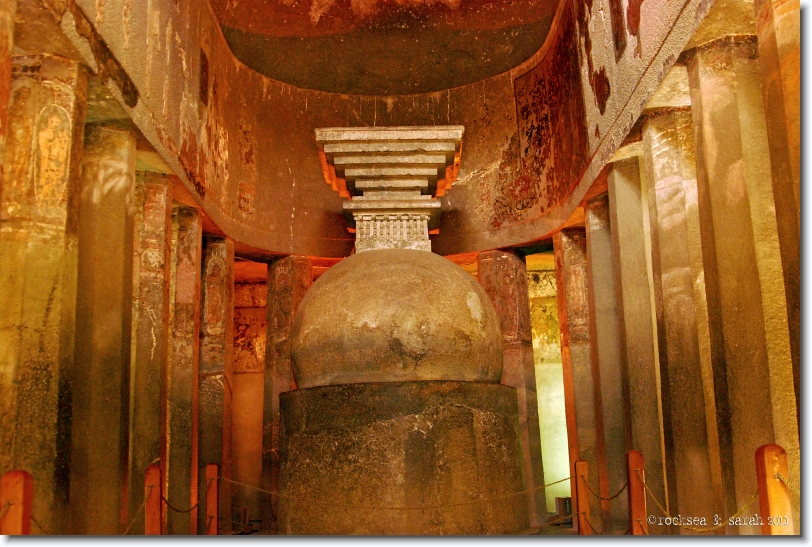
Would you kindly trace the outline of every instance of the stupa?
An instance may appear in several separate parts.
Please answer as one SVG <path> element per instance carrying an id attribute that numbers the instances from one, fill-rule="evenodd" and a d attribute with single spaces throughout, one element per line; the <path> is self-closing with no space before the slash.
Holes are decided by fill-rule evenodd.
<path id="1" fill-rule="evenodd" d="M 438 228 L 441 206 L 437 197 L 449 189 L 459 167 L 463 126 L 441 127 L 335 128 L 316 130 L 326 181 L 345 198 L 344 209 L 353 218 L 356 232 L 355 253 L 334 266 L 314 283 L 299 306 L 292 333 L 292 366 L 297 389 L 281 395 L 279 532 L 290 534 L 504 534 L 527 528 L 526 496 L 504 497 L 523 489 L 516 389 L 501 384 L 502 352 L 499 320 L 489 298 L 475 279 L 456 264 L 431 252 L 430 233 Z"/>

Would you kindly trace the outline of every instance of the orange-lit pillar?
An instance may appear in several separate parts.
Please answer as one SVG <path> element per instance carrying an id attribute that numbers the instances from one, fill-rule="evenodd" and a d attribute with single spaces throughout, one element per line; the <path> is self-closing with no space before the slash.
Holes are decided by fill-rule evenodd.
<path id="1" fill-rule="evenodd" d="M 135 185 L 133 251 L 133 274 L 131 355 L 129 375 L 130 395 L 128 481 L 129 485 L 127 511 L 130 520 L 134 519 L 132 530 L 142 530 L 144 515 L 138 511 L 143 501 L 143 471 L 161 456 L 161 394 L 163 370 L 169 344 L 169 301 L 172 221 L 172 184 L 167 175 L 153 172 L 137 171 Z"/>
<path id="2" fill-rule="evenodd" d="M 793 302 L 787 300 L 770 153 L 762 88 L 762 71 L 758 65 L 756 36 L 736 36 L 719 38 L 691 50 L 687 55 L 697 162 L 698 204 L 706 282 L 712 331 L 721 334 L 725 368 L 716 375 L 725 391 L 729 412 L 720 414 L 720 433 L 727 428 L 730 448 L 722 454 L 724 467 L 735 470 L 732 477 L 736 499 L 728 505 L 739 508 L 756 490 L 755 474 L 742 471 L 752 468 L 752 454 L 761 444 L 776 443 L 786 448 L 789 464 L 790 481 L 800 476 L 800 448 L 790 329 Z M 739 534 L 758 533 L 758 526 L 735 528 Z"/>
<path id="3" fill-rule="evenodd" d="M 600 428 L 600 403 L 595 399 L 600 380 L 594 373 L 592 365 L 590 325 L 589 293 L 587 267 L 586 233 L 583 229 L 571 228 L 556 233 L 553 237 L 557 286 L 565 401 L 571 470 L 574 474 L 576 460 L 585 460 L 590 468 L 595 470 L 599 468 L 599 439 L 602 435 Z M 602 507 L 599 498 L 590 495 L 589 505 L 591 514 L 595 517 L 591 521 L 597 533 L 603 533 Z M 576 499 L 580 494 L 573 488 L 573 509 L 583 506 L 584 501 Z M 597 491 L 597 480 L 593 490 Z"/>
<path id="4" fill-rule="evenodd" d="M 648 192 L 641 175 L 639 155 L 632 154 L 613 162 L 608 173 L 609 202 L 618 309 L 621 317 L 620 341 L 625 368 L 629 427 L 627 442 L 629 448 L 640 451 L 645 459 L 645 471 L 649 487 L 662 503 L 668 503 L 664 448 L 658 334 L 656 322 L 651 254 Z M 667 527 L 653 526 L 648 529 L 653 534 L 669 533 Z"/>
<path id="5" fill-rule="evenodd" d="M 161 457 L 163 488 L 166 497 L 173 506 L 184 510 L 197 504 L 201 482 L 198 477 L 204 474 L 198 461 L 198 384 L 201 293 L 202 219 L 199 210 L 177 205 L 172 211 L 172 241 L 169 323 L 170 333 L 165 362 L 161 372 Z M 178 513 L 164 506 L 165 534 L 184 535 L 199 533 L 198 520 L 201 509 L 195 509 L 188 513 Z"/>
<path id="6" fill-rule="evenodd" d="M 71 400 L 69 374 L 74 358 L 78 245 L 78 212 L 86 95 L 86 73 L 78 63 L 49 55 L 15 56 L 13 61 L 0 208 L 0 330 L 0 470 L 21 469 L 30 472 L 38 489 L 33 509 L 37 521 L 50 532 L 65 532 L 68 518 Z M 41 533 L 35 524 L 32 533 Z"/>
<path id="7" fill-rule="evenodd" d="M 800 0 L 756 0 L 754 3 L 758 36 L 758 51 L 770 154 L 771 174 L 787 303 L 796 405 L 796 412 L 800 417 L 800 226 L 801 216 L 800 173 L 801 156 L 800 137 L 801 112 L 800 23 Z"/>
<path id="8" fill-rule="evenodd" d="M 713 373 L 715 359 L 717 367 L 721 356 L 711 351 L 709 324 L 697 201 L 695 151 L 690 107 L 663 109 L 644 118 L 642 148 L 647 181 L 651 229 L 652 265 L 660 340 L 660 364 L 663 392 L 663 406 L 670 500 L 674 512 L 707 517 L 726 512 L 723 491 L 723 472 L 720 457 L 716 399 Z M 686 528 L 672 528 L 682 534 L 695 533 Z"/>
<path id="9" fill-rule="evenodd" d="M 262 482 L 263 411 L 264 397 L 264 378 L 267 323 L 266 299 L 267 295 L 267 273 L 262 281 L 250 280 L 235 283 L 234 300 L 234 348 L 232 416 L 232 442 L 233 480 L 259 488 Z M 234 485 L 232 493 L 234 512 L 242 514 L 246 508 L 249 521 L 262 519 L 263 505 L 272 503 L 270 497 L 256 490 Z M 255 266 L 266 266 L 263 264 L 251 264 Z"/>
<path id="10" fill-rule="evenodd" d="M 136 135 L 129 130 L 111 126 L 88 125 L 85 131 L 80 212 L 75 349 L 75 361 L 71 372 L 72 406 L 70 481 L 71 533 L 115 535 L 127 528 L 126 506 L 129 402 L 129 378 L 133 276 L 133 203 L 135 183 Z"/>
<path id="11" fill-rule="evenodd" d="M 587 201 L 585 220 L 586 229 L 587 275 L 589 290 L 589 320 L 592 369 L 595 380 L 595 398 L 598 411 L 598 468 L 592 468 L 590 485 L 605 498 L 621 490 L 626 480 L 624 469 L 628 425 L 628 413 L 625 406 L 624 373 L 620 333 L 621 323 L 616 291 L 616 285 L 608 194 L 602 194 Z M 607 533 L 626 530 L 628 518 L 627 492 L 623 491 L 615 500 L 601 500 L 603 522 Z M 601 513 L 593 513 L 592 521 L 599 520 Z"/>
<path id="12" fill-rule="evenodd" d="M 267 290 L 267 340 L 265 358 L 264 404 L 264 421 L 262 464 L 263 488 L 274 492 L 278 491 L 280 465 L 279 448 L 279 394 L 296 389 L 291 368 L 290 343 L 290 333 L 298 306 L 312 283 L 312 261 L 308 256 L 293 255 L 278 260 L 269 266 Z M 263 528 L 275 531 L 278 497 L 274 496 L 270 499 L 265 499 L 263 516 Z"/>
<path id="13" fill-rule="evenodd" d="M 2 177 L 8 119 L 8 109 L 10 98 L 13 41 L 14 35 L 14 21 L 17 5 L 17 0 L 6 0 L 0 7 L 0 202 L 2 202 Z"/>
<path id="14" fill-rule="evenodd" d="M 523 258 L 511 252 L 495 250 L 478 253 L 477 260 L 479 282 L 493 303 L 501 323 L 503 351 L 503 365 L 502 384 L 517 388 L 520 433 L 522 448 L 523 467 L 526 488 L 536 488 L 544 484 L 538 410 L 538 402 L 530 318 L 526 265 Z M 543 487 L 528 494 L 528 507 L 531 528 L 539 526 L 547 521 L 546 495 Z"/>
<path id="15" fill-rule="evenodd" d="M 212 463 L 219 465 L 223 478 L 231 479 L 231 416 L 233 341 L 234 241 L 227 238 L 207 236 L 204 241 L 202 276 L 202 304 L 200 312 L 200 351 L 198 377 L 199 388 L 198 403 L 198 454 L 199 488 L 205 488 L 205 466 Z M 220 533 L 231 534 L 231 485 L 227 480 L 220 483 Z M 201 534 L 205 525 L 202 518 L 203 513 L 199 512 L 198 530 Z"/>

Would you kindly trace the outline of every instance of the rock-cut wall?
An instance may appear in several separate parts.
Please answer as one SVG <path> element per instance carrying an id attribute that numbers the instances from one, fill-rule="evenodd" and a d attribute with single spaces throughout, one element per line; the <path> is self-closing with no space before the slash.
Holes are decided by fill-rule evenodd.
<path id="1" fill-rule="evenodd" d="M 101 69 L 109 76 L 108 86 L 121 100 L 139 128 L 224 233 L 242 243 L 270 252 L 346 257 L 354 242 L 341 211 L 341 200 L 323 181 L 314 135 L 316 127 L 458 124 L 466 126 L 459 179 L 443 199 L 443 221 L 432 247 L 437 253 L 450 254 L 514 245 L 544 237 L 567 219 L 611 154 L 616 149 L 707 11 L 709 0 L 561 0 L 546 41 L 537 53 L 514 69 L 477 83 L 426 94 L 381 96 L 328 93 L 293 87 L 256 73 L 235 59 L 207 0 L 65 0 L 41 0 L 60 21 L 61 28 L 83 54 L 93 70 Z"/>

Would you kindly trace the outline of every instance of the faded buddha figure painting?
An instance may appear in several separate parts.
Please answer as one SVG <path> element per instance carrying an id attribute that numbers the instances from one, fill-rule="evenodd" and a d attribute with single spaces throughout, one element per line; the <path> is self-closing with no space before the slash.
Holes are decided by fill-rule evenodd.
<path id="1" fill-rule="evenodd" d="M 0 3 L 0 473 L 0 535 L 640 536 L 801 535 L 801 303 L 800 0 L 6 0 Z"/>

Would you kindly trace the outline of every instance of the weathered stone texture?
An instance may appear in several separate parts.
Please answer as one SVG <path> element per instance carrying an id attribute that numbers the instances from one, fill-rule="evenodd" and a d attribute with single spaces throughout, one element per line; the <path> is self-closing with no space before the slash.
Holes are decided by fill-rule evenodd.
<path id="1" fill-rule="evenodd" d="M 199 488 L 205 489 L 205 465 L 212 463 L 220 465 L 221 476 L 231 479 L 231 421 L 234 311 L 233 304 L 234 280 L 233 275 L 234 253 L 234 241 L 227 238 L 206 237 L 202 269 L 202 300 L 200 321 L 199 396 L 198 423 L 199 447 L 198 461 L 199 475 Z M 220 481 L 220 533 L 230 533 L 232 516 L 231 487 L 227 481 Z M 204 512 L 199 512 L 198 531 L 204 532 Z"/>
<path id="2" fill-rule="evenodd" d="M 539 423 L 537 390 L 533 352 L 526 267 L 523 259 L 515 254 L 501 251 L 488 251 L 477 254 L 478 280 L 493 304 L 500 322 L 503 354 L 503 365 L 501 383 L 515 388 L 517 393 L 522 454 L 522 467 L 527 488 L 536 488 L 544 484 L 544 478 Z M 527 495 L 530 525 L 539 526 L 547 521 L 547 507 L 544 487 Z"/>
<path id="3" fill-rule="evenodd" d="M 278 491 L 280 462 L 279 455 L 279 433 L 280 427 L 279 400 L 280 394 L 296 388 L 291 365 L 291 332 L 296 314 L 305 295 L 313 283 L 312 263 L 309 257 L 294 255 L 277 260 L 269 267 L 267 287 L 267 329 L 264 377 L 262 470 L 263 488 L 272 491 Z M 263 528 L 273 531 L 277 530 L 278 497 L 272 497 L 270 502 L 263 505 Z"/>
<path id="4" fill-rule="evenodd" d="M 233 392 L 232 423 L 232 436 L 233 480 L 258 487 L 262 481 L 263 413 L 265 359 L 267 328 L 267 312 L 265 306 L 267 291 L 267 283 L 239 283 L 235 285 Z M 271 505 L 270 496 L 253 489 L 235 486 L 233 493 L 234 513 L 240 512 L 247 508 L 249 521 L 261 519 L 265 504 Z"/>
<path id="5" fill-rule="evenodd" d="M 267 283 L 248 282 L 246 283 L 235 283 L 234 296 L 234 308 L 265 308 L 267 301 Z"/>
<path id="6" fill-rule="evenodd" d="M 234 346 L 234 373 L 263 373 L 265 368 L 265 354 L 267 330 L 267 308 L 263 307 L 235 307 Z M 264 284 L 256 284 L 261 286 L 263 291 L 267 291 Z"/>
<path id="7" fill-rule="evenodd" d="M 624 399 L 628 403 L 629 425 L 627 448 L 641 450 L 645 459 L 645 474 L 647 483 L 658 500 L 666 500 L 666 474 L 664 465 L 661 390 L 656 323 L 654 317 L 654 299 L 651 267 L 650 226 L 648 215 L 648 191 L 640 175 L 639 156 L 633 156 L 613 163 L 608 175 L 609 202 L 618 309 L 621 317 L 621 350 L 625 362 Z M 667 527 L 649 526 L 649 532 L 658 534 L 667 533 Z"/>
<path id="8" fill-rule="evenodd" d="M 214 14 L 205 4 L 188 1 L 166 9 L 114 9 L 110 1 L 76 0 L 88 26 L 95 29 L 111 55 L 87 52 L 87 62 L 109 63 L 126 84 L 134 121 L 191 192 L 196 192 L 213 222 L 248 245 L 276 253 L 293 253 L 335 257 L 347 255 L 352 245 L 337 197 L 324 192 L 318 157 L 313 152 L 312 138 L 315 127 L 464 124 L 468 158 L 460 168 L 460 182 L 449 194 L 451 208 L 459 213 L 448 219 L 431 245 L 439 253 L 470 252 L 531 241 L 554 231 L 576 207 L 688 39 L 710 3 L 704 0 L 646 0 L 629 6 L 628 48 L 617 59 L 605 2 L 561 8 L 547 45 L 517 68 L 480 82 L 429 94 L 387 96 L 327 94 L 273 80 L 238 63 Z M 560 178 L 577 177 L 579 181 L 546 178 L 547 170 L 562 172 Z M 519 172 L 530 163 L 541 165 L 545 172 Z M 541 209 L 557 202 L 562 197 L 561 207 L 539 214 Z M 208 74 L 201 94 L 200 83 L 204 63 Z M 491 228 L 490 219 L 503 220 L 501 228 Z M 58 17 L 63 3 L 51 2 Z M 429 10 L 452 8 L 435 2 Z M 555 197 L 543 189 L 556 186 Z M 569 134 L 568 145 L 559 136 Z"/>
<path id="9" fill-rule="evenodd" d="M 17 5 L 17 0 L 6 0 L 0 8 L 0 181 L 3 180 L 4 159 L 7 129 L 8 129 L 8 110 L 10 98 L 13 40 L 14 40 L 14 21 Z M 0 203 L 2 203 L 2 184 L 0 184 Z"/>
<path id="10" fill-rule="evenodd" d="M 131 350 L 129 378 L 130 398 L 128 473 L 129 477 L 127 512 L 131 519 L 137 519 L 133 524 L 133 530 L 143 530 L 144 522 L 143 514 L 137 514 L 144 497 L 144 473 L 147 467 L 161 456 L 161 385 L 170 342 L 169 338 L 170 286 L 172 222 L 172 184 L 166 175 L 137 170 L 135 184 L 133 263 L 133 289 Z"/>
<path id="11" fill-rule="evenodd" d="M 594 490 L 607 498 L 621 490 L 626 482 L 625 461 L 628 419 L 624 403 L 624 367 L 620 342 L 620 320 L 615 289 L 616 285 L 612 244 L 608 195 L 604 194 L 588 200 L 586 211 L 586 226 L 587 274 L 589 290 L 590 343 L 592 366 L 596 389 L 595 398 L 599 410 L 598 469 L 589 469 L 589 479 Z M 603 520 L 606 532 L 621 533 L 628 529 L 628 492 L 624 492 L 613 500 L 601 500 Z"/>
<path id="12" fill-rule="evenodd" d="M 527 527 L 526 497 L 520 496 L 443 508 L 392 510 L 380 508 L 456 504 L 508 495 L 523 490 L 516 395 L 513 388 L 492 383 L 423 381 L 359 384 L 302 389 L 282 394 L 281 477 L 280 532 L 288 534 L 501 534 L 521 531 Z"/>
<path id="13" fill-rule="evenodd" d="M 754 4 L 758 31 L 758 53 L 761 72 L 770 156 L 771 174 L 787 303 L 789 331 L 793 365 L 793 375 L 796 403 L 796 413 L 800 418 L 800 310 L 801 280 L 800 271 L 801 179 L 801 125 L 800 4 L 799 0 L 756 0 Z"/>
<path id="14" fill-rule="evenodd" d="M 593 369 L 591 356 L 593 340 L 590 335 L 590 319 L 586 245 L 586 234 L 581 229 L 568 229 L 557 233 L 553 236 L 558 294 L 559 317 L 561 328 L 561 344 L 570 459 L 570 470 L 573 475 L 575 462 L 580 459 L 587 461 L 591 474 L 599 476 L 602 442 L 600 401 L 596 396 L 600 380 Z M 592 517 L 590 521 L 598 534 L 604 530 L 600 500 L 590 495 L 590 510 Z M 573 507 L 577 507 L 576 493 L 573 488 Z"/>
<path id="15" fill-rule="evenodd" d="M 161 457 L 166 497 L 174 507 L 185 509 L 197 503 L 200 484 L 198 477 L 204 477 L 205 473 L 198 469 L 198 384 L 201 289 L 202 221 L 197 209 L 178 206 L 172 210 L 173 218 L 171 308 L 169 323 L 171 330 L 171 342 L 161 376 L 163 383 L 161 394 Z M 194 534 L 199 531 L 197 526 L 198 516 L 206 512 L 197 509 L 185 515 L 167 509 L 164 514 L 168 534 Z"/>
<path id="16" fill-rule="evenodd" d="M 383 249 L 354 254 L 334 266 L 316 281 L 305 297 L 297 314 L 291 337 L 294 378 L 298 387 L 353 383 L 424 380 L 499 381 L 502 376 L 502 354 L 500 342 L 499 320 L 487 295 L 472 276 L 450 261 L 433 253 L 406 249 Z M 529 341 L 529 334 L 521 333 Z"/>
<path id="17" fill-rule="evenodd" d="M 70 456 L 71 372 L 74 355 L 74 334 L 78 253 L 77 230 L 80 180 L 79 173 L 84 127 L 86 75 L 78 63 L 46 55 L 15 57 L 13 62 L 0 213 L 0 308 L 4 310 L 0 325 L 0 469 L 24 469 L 32 473 L 37 490 L 33 510 L 39 523 L 56 534 L 66 530 Z"/>
<path id="18" fill-rule="evenodd" d="M 695 49 L 688 65 L 692 99 L 697 164 L 698 198 L 703 250 L 708 247 L 704 264 L 709 303 L 717 303 L 719 310 L 709 314 L 713 321 L 711 330 L 719 334 L 724 352 L 725 371 L 716 375 L 717 383 L 724 383 L 727 393 L 717 398 L 717 406 L 725 396 L 729 412 L 718 412 L 719 419 L 730 423 L 719 425 L 721 440 L 729 427 L 730 446 L 723 453 L 723 466 L 728 469 L 745 469 L 752 465 L 753 452 L 761 445 L 774 442 L 785 448 L 789 457 L 790 481 L 800 476 L 799 436 L 787 302 L 776 212 L 760 70 L 756 52 L 756 37 L 726 37 Z M 728 501 L 728 509 L 741 506 L 756 488 L 756 475 L 738 473 L 726 479 L 734 484 L 736 498 Z M 735 533 L 757 533 L 757 527 L 737 527 Z"/>
<path id="19" fill-rule="evenodd" d="M 660 349 L 663 392 L 663 406 L 669 482 L 669 502 L 679 513 L 706 516 L 725 513 L 718 434 L 715 420 L 716 412 L 706 301 L 697 205 L 696 170 L 690 109 L 669 110 L 646 118 L 643 129 L 643 143 L 645 174 L 649 182 L 649 205 L 651 226 L 653 279 L 658 300 L 660 323 L 665 343 Z M 683 527 L 679 533 L 693 533 Z"/>
<path id="20" fill-rule="evenodd" d="M 130 130 L 89 124 L 85 129 L 80 213 L 75 349 L 72 383 L 71 473 L 70 478 L 71 532 L 75 534 L 115 534 L 123 532 L 127 525 L 126 512 L 122 511 L 123 494 L 127 486 L 127 454 L 129 421 L 129 379 L 133 272 L 133 203 L 134 199 L 136 136 Z M 87 511 L 86 507 L 95 507 L 95 511 Z"/>

